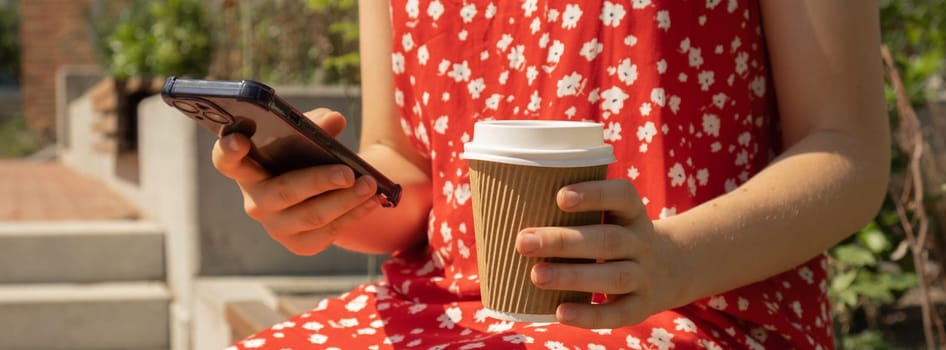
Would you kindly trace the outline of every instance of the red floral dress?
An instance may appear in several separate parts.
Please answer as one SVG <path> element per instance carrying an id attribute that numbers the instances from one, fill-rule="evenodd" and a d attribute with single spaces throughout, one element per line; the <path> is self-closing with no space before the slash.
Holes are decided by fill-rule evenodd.
<path id="1" fill-rule="evenodd" d="M 401 114 L 403 130 L 431 161 L 433 207 L 430 212 L 426 246 L 398 252 L 384 266 L 385 279 L 378 284 L 367 284 L 340 297 L 322 301 L 317 307 L 234 345 L 238 348 L 304 349 L 646 349 L 833 349 L 826 290 L 826 263 L 823 257 L 757 283 L 657 314 L 638 325 L 616 329 L 585 330 L 562 325 L 506 322 L 486 317 L 480 302 L 467 163 L 459 157 L 464 142 L 471 139 L 475 121 L 489 119 L 550 119 L 593 120 L 604 124 L 604 139 L 613 145 L 618 161 L 609 167 L 609 178 L 629 179 L 638 189 L 652 219 L 669 217 L 736 188 L 765 166 L 778 150 L 777 118 L 757 2 L 744 0 L 606 1 L 392 0 L 394 97 Z"/>

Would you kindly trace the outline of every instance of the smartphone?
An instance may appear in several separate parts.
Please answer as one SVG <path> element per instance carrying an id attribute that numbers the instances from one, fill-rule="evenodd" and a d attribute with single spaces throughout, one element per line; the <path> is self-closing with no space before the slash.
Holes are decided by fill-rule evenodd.
<path id="1" fill-rule="evenodd" d="M 236 132 L 247 135 L 254 144 L 249 155 L 266 170 L 274 175 L 305 167 L 328 164 L 343 164 L 349 166 L 357 177 L 368 175 L 374 178 L 378 184 L 378 195 L 383 207 L 395 207 L 400 199 L 401 186 L 393 182 L 336 139 L 327 133 L 275 93 L 274 89 L 262 83 L 250 80 L 232 81 L 187 79 L 170 76 L 166 81 L 162 91 L 163 101 L 199 123 L 219 137 Z"/>

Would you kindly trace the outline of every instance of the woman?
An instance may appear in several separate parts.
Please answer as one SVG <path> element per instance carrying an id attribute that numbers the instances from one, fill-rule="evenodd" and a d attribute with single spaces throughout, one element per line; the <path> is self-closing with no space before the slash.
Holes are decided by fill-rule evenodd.
<path id="1" fill-rule="evenodd" d="M 262 223 L 272 237 L 297 254 L 316 254 L 332 244 L 363 252 L 396 252 L 384 267 L 385 281 L 366 285 L 237 344 L 236 348 L 535 348 L 540 349 L 833 348 L 823 252 L 873 217 L 883 197 L 888 174 L 889 141 L 878 52 L 879 34 L 876 3 L 812 0 L 755 2 L 738 0 L 609 2 L 400 0 L 360 2 L 363 111 L 362 156 L 405 188 L 401 206 L 380 210 L 372 178 L 354 179 L 351 170 L 337 165 L 314 167 L 272 177 L 246 158 L 250 143 L 239 134 L 222 138 L 214 150 L 215 167 L 241 185 L 248 215 Z M 560 304 L 555 324 L 504 323 L 484 316 L 479 296 L 466 163 L 458 157 L 475 121 L 486 119 L 586 119 L 601 122 L 619 161 L 609 167 L 609 180 L 568 185 L 557 194 L 562 211 L 606 211 L 606 225 L 527 229 L 518 234 L 517 251 L 528 256 L 593 258 L 608 262 L 592 265 L 542 264 L 530 273 L 539 288 L 589 291 L 607 295 L 599 304 Z M 309 116 L 330 132 L 339 132 L 346 122 L 339 113 L 316 109 Z"/>

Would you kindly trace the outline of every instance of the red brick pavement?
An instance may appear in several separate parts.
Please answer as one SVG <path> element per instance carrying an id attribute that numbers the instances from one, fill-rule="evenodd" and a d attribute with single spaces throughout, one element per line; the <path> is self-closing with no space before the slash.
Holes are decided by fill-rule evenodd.
<path id="1" fill-rule="evenodd" d="M 57 162 L 42 162 L 12 159 L 0 161 L 0 221 L 46 221 L 133 219 L 139 217 L 136 209 L 128 202 L 100 182 L 80 174 Z"/>

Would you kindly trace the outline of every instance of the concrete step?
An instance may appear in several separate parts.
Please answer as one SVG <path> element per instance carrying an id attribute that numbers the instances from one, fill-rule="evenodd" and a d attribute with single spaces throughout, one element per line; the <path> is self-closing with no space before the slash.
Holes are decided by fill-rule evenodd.
<path id="1" fill-rule="evenodd" d="M 159 227 L 149 222 L 135 221 L 76 221 L 72 222 L 0 222 L 0 283 L 73 283 L 132 281 L 163 281 L 165 277 L 165 262 L 164 235 Z"/>
<path id="2" fill-rule="evenodd" d="M 169 349 L 169 293 L 164 284 L 159 282 L 139 282 L 133 283 L 0 285 L 0 349 L 51 349 Z"/>

